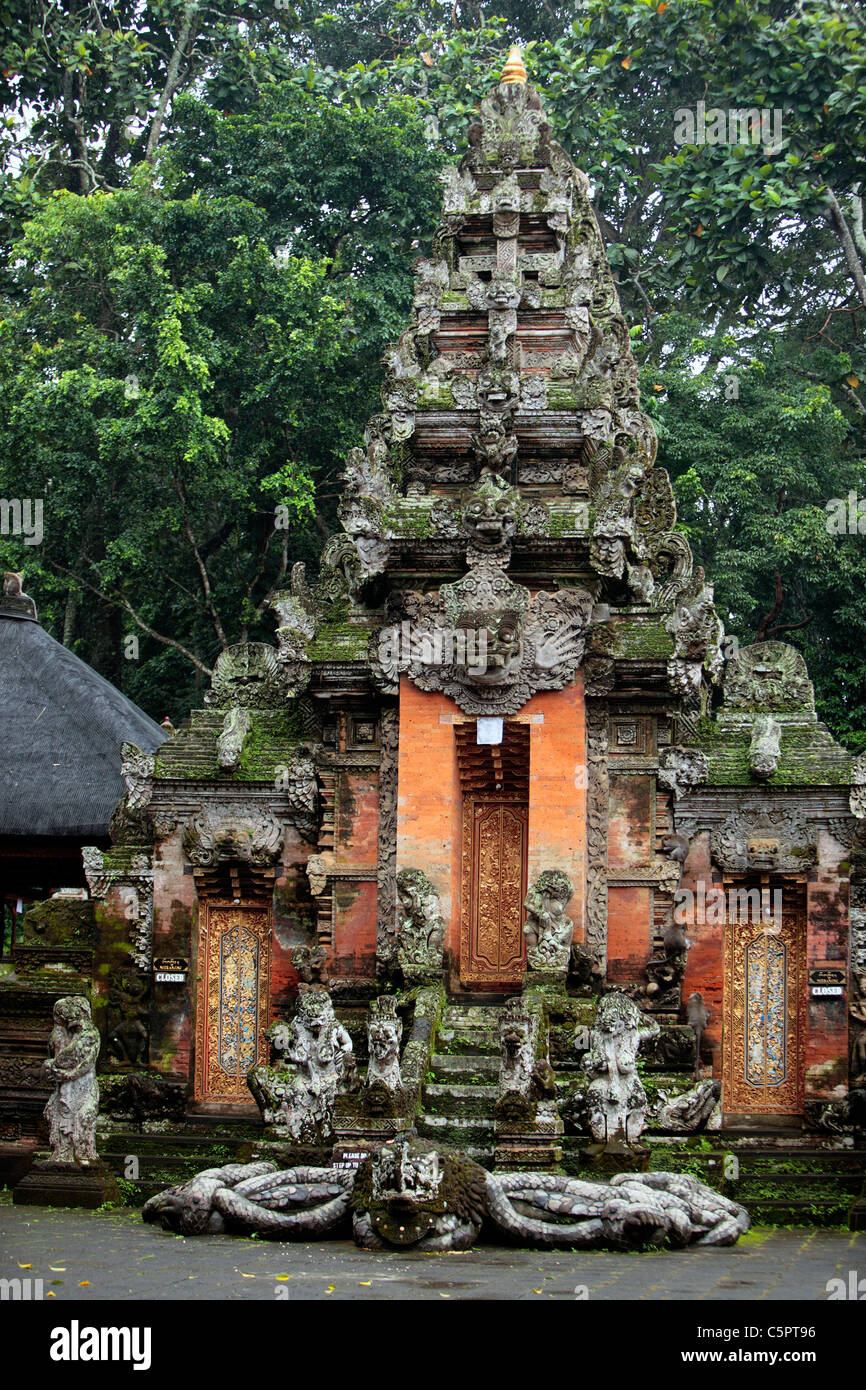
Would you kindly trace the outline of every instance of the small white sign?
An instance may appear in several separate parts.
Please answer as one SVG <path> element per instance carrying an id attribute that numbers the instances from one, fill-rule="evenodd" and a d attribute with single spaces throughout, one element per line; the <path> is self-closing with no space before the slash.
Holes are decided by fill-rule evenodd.
<path id="1" fill-rule="evenodd" d="M 186 979 L 186 974 L 179 972 L 155 972 L 155 981 L 158 983 L 184 983 Z"/>
<path id="2" fill-rule="evenodd" d="M 813 997 L 819 996 L 841 996 L 843 993 L 843 986 L 827 986 L 812 986 L 811 993 Z"/>

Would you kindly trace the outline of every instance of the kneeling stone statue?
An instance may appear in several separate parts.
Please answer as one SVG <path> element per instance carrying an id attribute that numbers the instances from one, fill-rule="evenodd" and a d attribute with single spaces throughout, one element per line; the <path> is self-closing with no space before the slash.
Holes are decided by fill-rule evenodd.
<path id="1" fill-rule="evenodd" d="M 308 989 L 299 996 L 297 1012 L 292 1021 L 279 1020 L 267 1031 L 274 1050 L 282 1059 L 275 1066 L 257 1065 L 249 1072 L 247 1082 L 267 1125 L 273 1127 L 281 1137 L 288 1137 L 301 1144 L 320 1145 L 330 1143 L 333 1137 L 334 1104 L 337 1095 L 358 1090 L 359 1083 L 350 1035 L 335 1017 L 330 997 L 322 990 Z"/>

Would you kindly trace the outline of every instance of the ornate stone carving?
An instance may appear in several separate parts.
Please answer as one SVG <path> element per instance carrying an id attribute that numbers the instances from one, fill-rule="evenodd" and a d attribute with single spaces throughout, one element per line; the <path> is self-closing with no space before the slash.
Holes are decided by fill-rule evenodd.
<path id="1" fill-rule="evenodd" d="M 397 1012 L 396 998 L 389 995 L 383 995 L 372 1001 L 367 1020 L 367 1032 L 369 1061 L 364 1094 L 365 1107 L 368 1113 L 393 1116 L 402 1112 L 406 1103 L 400 1067 L 400 1045 L 404 1026 Z"/>
<path id="2" fill-rule="evenodd" d="M 211 868 L 219 864 L 235 861 L 258 867 L 270 867 L 278 860 L 283 840 L 283 827 L 268 810 L 254 803 L 231 803 L 205 807 L 188 820 L 181 835 L 183 848 L 189 863 L 202 868 Z"/>
<path id="3" fill-rule="evenodd" d="M 711 851 L 714 862 L 722 869 L 737 871 L 751 870 L 804 871 L 812 867 L 817 859 L 815 830 L 793 812 L 761 802 L 755 803 L 746 801 L 711 833 Z"/>
<path id="4" fill-rule="evenodd" d="M 707 780 L 709 773 L 709 763 L 706 755 L 701 751 L 674 745 L 660 751 L 658 778 L 659 783 L 673 792 L 675 800 L 688 794 Z"/>
<path id="5" fill-rule="evenodd" d="M 299 976 L 299 989 L 302 993 L 305 988 L 313 988 L 327 991 L 330 981 L 328 966 L 328 951 L 322 946 L 311 946 L 303 945 L 294 948 L 291 953 L 291 961 Z"/>
<path id="6" fill-rule="evenodd" d="M 379 652 L 394 652 L 393 674 L 402 669 L 420 689 L 443 691 L 466 713 L 500 715 L 517 713 L 538 690 L 562 689 L 573 680 L 583 658 L 586 634 L 593 616 L 594 600 L 586 590 L 563 589 L 555 593 L 540 593 L 530 605 L 529 590 L 509 579 L 499 564 L 489 557 L 476 563 L 459 583 L 442 585 L 439 599 L 429 596 L 412 604 L 413 614 L 408 626 L 384 629 L 379 638 Z"/>
<path id="7" fill-rule="evenodd" d="M 205 704 L 228 710 L 236 706 L 246 709 L 273 709 L 282 707 L 288 693 L 284 671 L 277 659 L 277 652 L 268 644 L 247 642 L 230 647 L 220 653 L 214 667 L 211 689 L 205 696 Z"/>
<path id="8" fill-rule="evenodd" d="M 130 925 L 131 957 L 140 970 L 149 970 L 152 958 L 153 918 L 153 871 L 150 854 L 143 853 L 104 852 L 92 846 L 82 848 L 82 861 L 91 897 L 103 900 L 110 892 L 116 897 Z"/>
<path id="9" fill-rule="evenodd" d="M 637 1054 L 641 1043 L 655 1038 L 659 1033 L 658 1025 L 640 1011 L 634 1001 L 621 992 L 615 991 L 601 997 L 590 1037 L 590 1046 L 584 1057 L 583 1067 L 590 1080 L 586 1095 L 587 1124 L 596 1142 L 606 1145 L 631 1147 L 637 1144 L 647 1124 L 647 1096 L 637 1072 Z"/>
<path id="10" fill-rule="evenodd" d="M 573 885 L 566 874 L 559 870 L 547 870 L 540 874 L 528 892 L 524 903 L 527 919 L 523 929 L 526 940 L 527 960 L 530 969 L 561 974 L 564 978 L 568 970 L 574 925 L 565 910 L 573 894 Z"/>
<path id="11" fill-rule="evenodd" d="M 608 716 L 606 707 L 590 700 L 587 705 L 587 860 L 586 905 L 586 948 L 603 973 L 606 964 L 608 891 L 607 886 L 607 834 L 609 818 Z"/>
<path id="12" fill-rule="evenodd" d="M 498 1095 L 494 1113 L 499 1117 L 510 1119 L 529 1119 L 533 1117 L 537 1100 L 554 1096 L 556 1091 L 554 1076 L 549 1057 L 547 1031 L 540 1011 L 527 1009 L 521 996 L 508 1001 L 499 1018 L 500 1061 Z"/>
<path id="13" fill-rule="evenodd" d="M 849 806 L 852 814 L 859 820 L 866 818 L 866 757 L 861 756 L 853 761 L 851 775 L 851 787 L 849 795 Z"/>
<path id="14" fill-rule="evenodd" d="M 663 995 L 673 989 L 678 989 L 684 976 L 690 944 L 681 926 L 671 920 L 665 927 L 663 939 L 663 956 L 651 958 L 645 967 L 648 978 L 647 995 Z"/>
<path id="15" fill-rule="evenodd" d="M 96 1065 L 100 1048 L 100 1036 L 92 1022 L 89 1002 L 83 996 L 67 996 L 56 1001 L 54 1008 L 54 1024 L 48 1043 L 49 1057 L 43 1064 L 43 1074 L 55 1087 L 43 1113 L 49 1126 L 52 1162 L 86 1167 L 99 1160 L 95 1147 L 95 1133 L 99 1107 L 99 1088 L 96 1076 Z"/>
<path id="16" fill-rule="evenodd" d="M 775 772 L 780 758 L 782 729 L 780 724 L 768 714 L 757 718 L 753 724 L 749 755 L 750 770 L 753 776 L 763 781 L 769 778 Z"/>
<path id="17" fill-rule="evenodd" d="M 143 1210 L 143 1219 L 185 1236 L 230 1231 L 280 1240 L 308 1240 L 339 1233 L 351 1205 L 355 1243 L 366 1249 L 464 1250 L 472 1247 L 486 1219 L 511 1245 L 551 1248 L 733 1246 L 750 1225 L 746 1210 L 688 1174 L 619 1172 L 608 1184 L 538 1172 L 488 1173 L 472 1160 L 409 1134 L 399 1135 L 369 1156 L 354 1173 L 335 1168 L 297 1167 L 278 1172 L 267 1162 L 208 1170 L 149 1199 Z"/>
<path id="18" fill-rule="evenodd" d="M 323 989 L 308 989 L 299 995 L 297 1012 L 290 1024 L 280 1019 L 268 1029 L 267 1034 L 279 1059 L 275 1066 L 255 1065 L 249 1073 L 247 1081 L 266 1125 L 301 1144 L 316 1146 L 332 1142 L 335 1096 L 356 1091 L 359 1085 L 350 1035 L 337 1020 L 328 994 Z"/>
<path id="19" fill-rule="evenodd" d="M 284 778 L 288 807 L 287 815 L 303 839 L 312 844 L 317 842 L 319 822 L 319 788 L 314 751 L 309 745 L 300 745 L 293 750 Z"/>
<path id="20" fill-rule="evenodd" d="M 748 711 L 763 715 L 783 713 L 814 713 L 814 696 L 805 661 L 796 648 L 782 642 L 768 641 L 740 648 L 736 656 L 727 663 L 724 680 L 724 704 L 726 709 Z"/>
<path id="21" fill-rule="evenodd" d="M 398 903 L 397 946 L 398 963 L 407 984 L 434 982 L 441 977 L 446 923 L 439 910 L 438 894 L 425 874 L 419 869 L 403 869 L 396 875 L 396 882 Z"/>
<path id="22" fill-rule="evenodd" d="M 251 726 L 251 717 L 248 711 L 237 706 L 229 710 L 224 718 L 222 730 L 217 739 L 217 754 L 220 767 L 227 771 L 233 771 L 238 765 L 245 740 Z"/>
<path id="23" fill-rule="evenodd" d="M 126 789 L 111 817 L 110 828 L 112 843 L 120 845 L 148 843 L 152 838 L 152 828 L 148 810 L 152 799 L 155 764 L 155 754 L 142 752 L 135 744 L 124 742 L 121 746 L 121 773 Z"/>
<path id="24" fill-rule="evenodd" d="M 694 1132 L 707 1127 L 713 1127 L 711 1122 L 715 1114 L 720 1121 L 717 1108 L 721 1092 L 721 1082 L 712 1080 L 706 1080 L 698 1083 L 690 1089 L 672 1097 L 664 1090 L 659 1091 L 658 1100 L 653 1113 L 653 1123 L 660 1130 L 672 1132 Z"/>

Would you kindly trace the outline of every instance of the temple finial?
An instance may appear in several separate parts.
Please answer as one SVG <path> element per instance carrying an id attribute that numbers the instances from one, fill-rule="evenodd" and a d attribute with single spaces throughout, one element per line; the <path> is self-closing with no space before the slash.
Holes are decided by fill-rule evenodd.
<path id="1" fill-rule="evenodd" d="M 528 80 L 520 46 L 512 45 L 500 79 L 500 84 L 525 84 Z"/>

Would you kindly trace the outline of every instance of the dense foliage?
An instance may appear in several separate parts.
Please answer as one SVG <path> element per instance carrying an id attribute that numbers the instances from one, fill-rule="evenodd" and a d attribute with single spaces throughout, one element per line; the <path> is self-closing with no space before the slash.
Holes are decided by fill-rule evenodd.
<path id="1" fill-rule="evenodd" d="M 467 117 L 497 76 L 509 40 L 520 39 L 557 136 L 587 173 L 643 372 L 644 397 L 660 431 L 660 460 L 674 476 L 682 522 L 711 579 L 727 627 L 743 640 L 775 635 L 798 643 L 809 657 L 824 716 L 854 747 L 866 744 L 866 536 L 827 532 L 825 502 L 866 491 L 863 475 L 866 273 L 862 171 L 866 157 L 865 21 L 860 6 L 829 0 L 595 0 L 506 4 L 491 21 L 484 6 L 428 0 L 341 0 L 323 13 L 311 0 L 278 0 L 269 8 L 244 3 L 0 0 L 6 24 L 0 94 L 7 115 L 0 199 L 0 496 L 46 498 L 43 547 L 0 536 L 0 561 L 24 570 L 52 629 L 158 716 L 183 714 L 222 644 L 269 631 L 262 605 L 292 559 L 314 557 L 332 520 L 339 465 L 376 402 L 382 349 L 407 315 L 414 248 L 426 244 L 438 208 L 437 167 L 464 143 Z M 760 142 L 741 124 L 732 143 L 692 143 L 682 113 L 766 110 Z M 139 660 L 124 660 L 130 634 L 140 637 Z"/>

